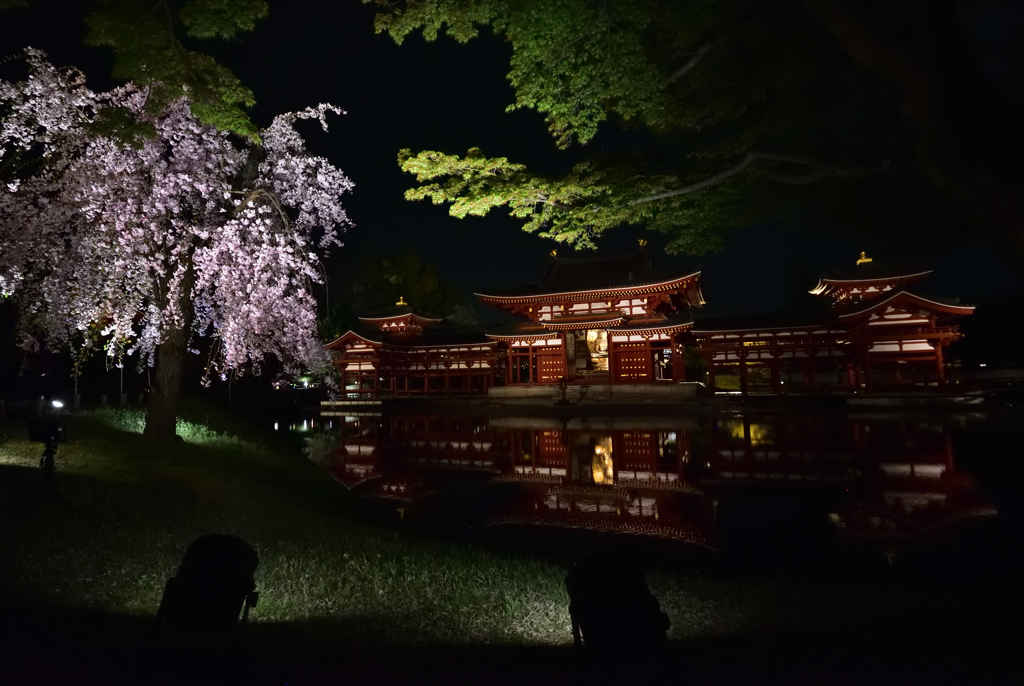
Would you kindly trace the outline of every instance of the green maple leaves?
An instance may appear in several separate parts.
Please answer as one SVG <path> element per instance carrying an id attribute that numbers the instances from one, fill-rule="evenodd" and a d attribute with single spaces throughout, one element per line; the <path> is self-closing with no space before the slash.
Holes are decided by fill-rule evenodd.
<path id="1" fill-rule="evenodd" d="M 435 40 L 441 31 L 463 44 L 478 35 L 479 26 L 489 25 L 496 34 L 503 34 L 514 47 L 509 80 L 516 90 L 516 101 L 507 110 L 534 109 L 544 115 L 560 148 L 590 141 L 611 112 L 625 121 L 642 120 L 646 125 L 660 129 L 673 124 L 666 98 L 669 80 L 661 76 L 643 39 L 658 21 L 662 7 L 652 0 L 619 0 L 613 3 L 597 3 L 584 0 L 547 0 L 531 3 L 495 0 L 408 0 L 400 9 L 388 0 L 375 0 L 388 9 L 376 18 L 376 32 L 389 34 L 399 45 L 413 31 L 421 30 L 426 41 Z"/>
<path id="2" fill-rule="evenodd" d="M 257 130 L 243 109 L 256 103 L 252 93 L 230 71 L 208 55 L 188 49 L 177 36 L 181 26 L 190 37 L 231 39 L 243 31 L 250 31 L 268 12 L 268 4 L 262 0 L 191 0 L 183 4 L 162 0 L 98 0 L 96 9 L 87 18 L 87 41 L 90 45 L 112 47 L 114 52 L 114 76 L 132 81 L 141 87 L 149 88 L 148 111 L 158 112 L 186 93 L 192 102 L 192 112 L 203 122 L 254 140 L 258 139 Z"/>
<path id="3" fill-rule="evenodd" d="M 575 166 L 570 173 L 559 177 L 546 177 L 528 172 L 525 165 L 514 163 L 503 157 L 488 158 L 479 149 L 471 148 L 464 157 L 432 151 L 413 153 L 406 148 L 398 154 L 401 170 L 414 175 L 420 185 L 405 192 L 406 200 L 429 200 L 435 204 L 449 204 L 449 214 L 454 217 L 485 216 L 493 209 L 505 207 L 511 216 L 524 221 L 523 230 L 582 249 L 595 247 L 594 239 L 606 231 L 624 224 L 642 225 L 672 235 L 667 251 L 697 253 L 720 247 L 723 236 L 712 228 L 710 218 L 729 213 L 736 217 L 737 224 L 749 220 L 740 208 L 753 180 L 740 178 L 694 193 L 656 203 L 642 203 L 643 198 L 681 183 L 678 178 L 668 175 L 641 175 L 628 165 L 604 165 L 597 161 L 588 161 Z"/>

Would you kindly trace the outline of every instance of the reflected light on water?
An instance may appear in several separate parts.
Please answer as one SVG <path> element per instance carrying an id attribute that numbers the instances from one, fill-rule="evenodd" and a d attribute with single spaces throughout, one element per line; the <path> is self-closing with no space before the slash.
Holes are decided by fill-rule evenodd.
<path id="1" fill-rule="evenodd" d="M 594 453 L 592 461 L 592 477 L 595 484 L 614 484 L 614 470 L 612 454 L 611 438 L 608 437 L 601 440 L 599 444 L 594 447 Z"/>
<path id="2" fill-rule="evenodd" d="M 304 426 L 311 459 L 317 445 L 323 466 L 370 508 L 396 499 L 413 506 L 403 519 L 417 522 L 458 520 L 459 527 L 542 526 L 661 537 L 712 548 L 721 536 L 740 536 L 765 547 L 764 536 L 777 536 L 784 544 L 792 527 L 814 535 L 804 547 L 833 545 L 832 534 L 859 545 L 903 545 L 940 530 L 950 522 L 994 515 L 994 511 L 977 493 L 971 477 L 956 470 L 950 425 L 880 414 L 864 418 L 811 414 L 805 415 L 731 417 L 699 423 L 679 417 L 603 418 L 564 421 L 526 417 L 476 418 L 457 415 L 346 416 L 335 432 L 316 433 L 328 427 L 299 421 L 291 430 Z M 720 503 L 727 503 L 724 519 L 718 516 Z"/>
<path id="3" fill-rule="evenodd" d="M 755 446 L 769 444 L 773 443 L 775 439 L 774 427 L 768 424 L 760 423 L 749 423 L 750 445 Z M 744 421 L 740 419 L 726 420 L 721 423 L 728 431 L 731 438 L 741 441 L 745 441 L 745 432 Z"/>

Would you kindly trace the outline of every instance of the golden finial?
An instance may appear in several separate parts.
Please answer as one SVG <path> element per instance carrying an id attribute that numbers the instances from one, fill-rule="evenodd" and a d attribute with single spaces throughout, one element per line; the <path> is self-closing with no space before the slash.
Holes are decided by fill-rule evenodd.
<path id="1" fill-rule="evenodd" d="M 872 259 L 866 256 L 866 252 L 862 251 L 859 258 L 856 263 L 858 265 L 865 263 L 871 263 Z"/>
<path id="2" fill-rule="evenodd" d="M 409 304 L 404 301 L 404 296 L 400 296 L 399 300 L 396 304 L 396 306 L 409 306 L 407 305 Z"/>
<path id="3" fill-rule="evenodd" d="M 647 243 L 647 239 L 639 239 L 638 242 L 640 247 L 642 248 L 646 247 Z"/>
<path id="4" fill-rule="evenodd" d="M 553 258 L 557 257 L 557 249 L 555 249 L 550 252 L 550 256 Z"/>

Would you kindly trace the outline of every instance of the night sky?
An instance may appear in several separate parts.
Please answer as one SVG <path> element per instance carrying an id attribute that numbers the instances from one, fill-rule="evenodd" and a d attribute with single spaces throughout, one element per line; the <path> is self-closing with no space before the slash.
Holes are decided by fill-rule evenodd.
<path id="1" fill-rule="evenodd" d="M 271 14 L 255 31 L 232 43 L 205 40 L 191 46 L 212 53 L 254 91 L 258 103 L 251 116 L 262 127 L 276 114 L 328 101 L 348 111 L 325 134 L 312 122 L 304 129 L 310 148 L 343 169 L 356 184 L 355 192 L 343 200 L 355 225 L 343 238 L 345 245 L 325 261 L 334 279 L 371 251 L 399 252 L 410 248 L 438 266 L 440 277 L 459 287 L 469 305 L 472 292 L 533 281 L 540 276 L 548 252 L 558 246 L 560 258 L 573 254 L 570 249 L 525 233 L 499 209 L 486 218 L 451 219 L 445 206 L 405 202 L 403 193 L 415 180 L 399 171 L 395 157 L 401 148 L 442 150 L 460 155 L 474 145 L 490 156 L 505 156 L 539 171 L 565 172 L 587 152 L 586 148 L 557 152 L 541 115 L 530 111 L 504 112 L 515 96 L 506 79 L 511 48 L 486 34 L 462 47 L 446 37 L 428 45 L 417 34 L 400 46 L 373 32 L 374 8 L 352 0 L 271 2 Z M 723 253 L 677 258 L 656 254 L 657 265 L 684 268 L 699 265 L 704 269 L 704 296 L 718 309 L 738 311 L 760 310 L 782 305 L 784 270 L 797 259 L 823 270 L 852 266 L 860 250 L 884 262 L 890 247 L 831 234 L 826 226 L 812 233 L 777 225 L 764 225 L 734 233 Z M 112 87 L 109 52 L 83 46 L 85 2 L 37 0 L 31 10 L 0 14 L 0 55 L 12 55 L 28 44 L 46 50 L 57 65 L 77 65 L 85 71 L 93 89 Z M 995 247 L 966 242 L 919 255 L 917 262 L 936 271 L 924 288 L 927 292 L 973 300 L 1024 292 L 1024 281 Z M 1012 47 L 1021 44 L 1022 4 L 993 1 L 972 3 L 962 22 L 972 41 L 990 45 L 979 53 L 983 68 L 1004 90 L 1019 90 L 1022 61 Z M 598 241 L 602 251 L 615 252 L 634 249 L 642 236 L 658 251 L 666 243 L 661 236 L 625 226 Z"/>

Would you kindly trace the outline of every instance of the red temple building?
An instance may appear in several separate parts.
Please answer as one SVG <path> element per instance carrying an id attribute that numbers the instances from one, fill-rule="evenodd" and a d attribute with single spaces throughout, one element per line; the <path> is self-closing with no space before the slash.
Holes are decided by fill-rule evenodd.
<path id="1" fill-rule="evenodd" d="M 346 400 L 442 395 L 498 395 L 553 398 L 558 386 L 598 399 L 602 388 L 611 399 L 613 389 L 646 389 L 643 393 L 682 398 L 699 384 L 687 382 L 685 355 L 687 347 L 703 359 L 703 371 L 691 370 L 691 379 L 719 392 L 766 393 L 945 388 L 944 348 L 961 337 L 956 320 L 973 312 L 973 306 L 908 290 L 932 272 L 878 265 L 863 254 L 853 268 L 824 276 L 810 293 L 818 297 L 818 307 L 801 311 L 718 317 L 704 307 L 700 271 L 660 272 L 654 269 L 650 253 L 643 249 L 623 256 L 552 259 L 542 279 L 522 286 L 476 294 L 480 301 L 523 317 L 523 321 L 505 329 L 486 332 L 457 331 L 443 321 L 418 315 L 402 300 L 389 310 L 360 318 L 362 326 L 325 345 L 343 375 Z"/>
<path id="2" fill-rule="evenodd" d="M 485 395 L 494 382 L 498 358 L 498 343 L 485 337 L 482 333 L 451 329 L 442 320 L 424 317 L 414 313 L 402 298 L 392 309 L 359 319 L 363 325 L 360 331 L 351 330 L 324 346 L 331 352 L 334 364 L 341 372 L 345 399 L 375 399 L 383 397 L 410 397 L 426 395 Z"/>
<path id="3" fill-rule="evenodd" d="M 831 299 L 831 307 L 800 313 L 774 313 L 698 321 L 692 330 L 698 353 L 704 358 L 709 388 L 744 393 L 756 391 L 778 393 L 788 390 L 810 392 L 824 390 L 871 391 L 877 388 L 945 388 L 943 348 L 961 337 L 956 319 L 973 313 L 974 307 L 951 300 L 912 292 L 907 287 L 927 277 L 931 271 L 880 266 L 862 253 L 854 268 L 823 276 L 811 294 Z"/>
<path id="4" fill-rule="evenodd" d="M 641 250 L 636 253 L 611 257 L 552 259 L 542 280 L 518 287 L 476 294 L 481 301 L 524 317 L 529 320 L 507 330 L 489 333 L 487 338 L 507 345 L 509 360 L 504 381 L 507 386 L 559 383 L 563 378 L 570 382 L 638 383 L 685 380 L 685 365 L 681 363 L 683 335 L 692 327 L 691 309 L 704 303 L 700 288 L 700 272 L 672 273 L 654 271 L 649 251 Z"/>

